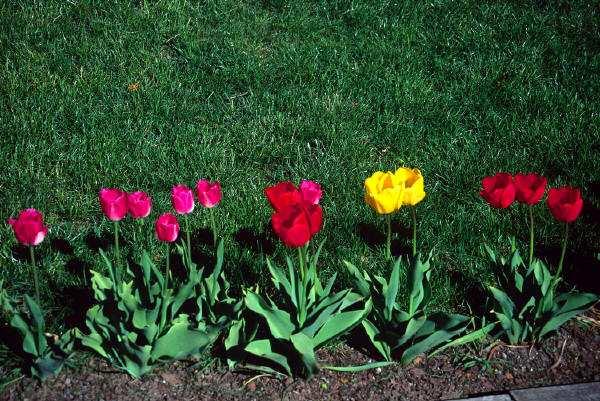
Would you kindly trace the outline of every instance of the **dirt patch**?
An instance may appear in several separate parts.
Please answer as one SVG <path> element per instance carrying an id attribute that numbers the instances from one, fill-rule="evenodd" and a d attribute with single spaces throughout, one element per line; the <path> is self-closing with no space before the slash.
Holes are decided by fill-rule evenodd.
<path id="1" fill-rule="evenodd" d="M 12 385 L 0 396 L 0 400 L 125 400 L 129 401 L 182 400 L 355 400 L 389 399 L 418 401 L 458 398 L 476 394 L 501 392 L 509 389 L 600 380 L 600 327 L 572 323 L 536 348 L 499 346 L 477 350 L 476 357 L 467 355 L 467 349 L 454 350 L 432 358 L 419 358 L 412 364 L 406 367 L 393 366 L 356 373 L 338 373 L 324 369 L 311 380 L 306 381 L 251 375 L 213 367 L 200 371 L 183 362 L 168 365 L 139 380 L 117 372 L 100 359 L 93 358 L 79 371 L 65 371 L 56 378 L 41 385 L 30 379 L 25 379 Z M 318 352 L 324 365 L 341 366 L 362 364 L 369 361 L 365 356 L 346 346 Z"/>

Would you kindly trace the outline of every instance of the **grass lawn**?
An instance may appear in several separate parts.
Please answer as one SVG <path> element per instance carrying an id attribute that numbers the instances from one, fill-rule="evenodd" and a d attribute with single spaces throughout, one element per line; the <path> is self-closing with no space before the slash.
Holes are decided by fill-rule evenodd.
<path id="1" fill-rule="evenodd" d="M 169 190 L 174 183 L 194 184 L 201 177 L 221 180 L 225 198 L 217 210 L 219 230 L 226 239 L 227 274 L 234 286 L 269 285 L 260 248 L 280 261 L 286 250 L 267 233 L 270 211 L 262 189 L 281 180 L 314 179 L 324 186 L 325 227 L 317 239 L 327 239 L 321 267 L 325 276 L 342 269 L 342 258 L 373 270 L 388 270 L 383 258 L 383 221 L 363 203 L 363 180 L 375 170 L 389 170 L 405 164 L 422 169 L 428 195 L 418 207 L 420 250 L 435 250 L 434 294 L 438 307 L 466 309 L 468 289 L 493 278 L 478 248 L 483 238 L 497 244 L 499 233 L 512 232 L 527 239 L 525 210 L 493 211 L 478 196 L 481 177 L 500 171 L 545 173 L 551 185 L 569 184 L 581 187 L 587 206 L 573 229 L 570 260 L 580 262 L 570 280 L 598 273 L 600 184 L 600 4 L 596 1 L 316 1 L 300 2 L 264 1 L 43 1 L 27 2 L 8 0 L 0 3 L 0 218 L 5 219 L 27 206 L 43 210 L 52 233 L 36 252 L 43 261 L 43 301 L 55 316 L 61 316 L 70 300 L 63 289 L 82 285 L 81 269 L 100 266 L 97 248 L 110 242 L 111 226 L 100 213 L 96 192 L 103 186 L 149 191 L 155 207 L 146 227 L 147 241 L 159 254 L 151 223 L 158 214 L 170 209 Z M 7 225 L 0 229 L 0 276 L 13 291 L 31 290 L 31 272 Z M 562 231 L 542 204 L 536 210 L 539 239 L 550 258 L 556 259 Z M 409 213 L 396 214 L 396 252 L 409 252 Z M 196 231 L 209 226 L 208 213 L 197 210 L 191 223 Z M 124 223 L 126 241 L 132 239 L 133 222 Z M 579 286 L 600 285 L 585 278 Z"/>

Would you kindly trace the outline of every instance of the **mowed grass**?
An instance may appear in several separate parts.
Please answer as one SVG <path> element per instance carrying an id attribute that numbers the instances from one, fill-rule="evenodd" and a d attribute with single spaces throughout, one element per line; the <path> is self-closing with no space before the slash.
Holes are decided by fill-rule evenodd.
<path id="1" fill-rule="evenodd" d="M 110 252 L 110 224 L 102 218 L 97 199 L 98 189 L 107 186 L 150 192 L 155 210 L 145 226 L 145 242 L 159 258 L 162 250 L 153 239 L 153 219 L 170 208 L 169 188 L 176 183 L 194 184 L 200 177 L 221 180 L 225 198 L 216 211 L 221 234 L 226 240 L 227 275 L 236 289 L 258 284 L 270 287 L 263 259 L 265 253 L 281 262 L 286 249 L 268 232 L 270 213 L 262 188 L 282 180 L 314 179 L 324 186 L 325 227 L 315 241 L 327 240 L 320 267 L 325 277 L 337 271 L 345 285 L 344 258 L 372 271 L 387 272 L 390 266 L 383 260 L 383 221 L 363 203 L 363 180 L 375 170 L 392 170 L 401 165 L 421 168 L 428 195 L 418 207 L 420 249 L 435 255 L 434 287 L 435 307 L 466 310 L 470 291 L 494 278 L 478 247 L 484 239 L 495 245 L 501 232 L 527 238 L 525 212 L 517 207 L 501 212 L 491 210 L 478 196 L 481 177 L 499 171 L 544 173 L 552 185 L 571 184 L 582 188 L 586 209 L 572 230 L 571 265 L 570 283 L 598 287 L 598 281 L 576 279 L 598 272 L 600 183 L 600 7 L 598 1 L 310 1 L 304 2 L 268 1 L 45 1 L 24 2 L 9 0 L 0 3 L 0 218 L 5 219 L 27 206 L 43 210 L 52 232 L 38 251 L 45 304 L 57 326 L 74 306 L 69 288 L 82 286 L 81 268 L 101 269 L 97 248 L 104 247 Z M 7 225 L 0 230 L 0 277 L 15 294 L 32 290 L 31 272 Z M 563 227 L 553 222 L 544 205 L 536 207 L 538 241 L 550 259 L 555 261 Z M 410 233 L 408 211 L 396 214 L 396 253 L 407 253 Z M 190 221 L 195 231 L 208 227 L 208 214 L 198 209 Z M 124 222 L 125 241 L 132 243 L 133 222 Z M 210 255 L 210 248 L 195 236 L 199 253 Z M 136 91 L 127 90 L 132 83 L 140 83 Z"/>

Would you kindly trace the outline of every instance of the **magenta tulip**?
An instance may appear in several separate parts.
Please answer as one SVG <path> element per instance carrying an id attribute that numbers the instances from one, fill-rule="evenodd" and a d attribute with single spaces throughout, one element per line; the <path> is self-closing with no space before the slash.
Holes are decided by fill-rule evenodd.
<path id="1" fill-rule="evenodd" d="M 99 199 L 101 206 L 103 212 L 108 219 L 112 221 L 120 221 L 127 215 L 127 194 L 119 189 L 113 188 L 102 188 L 99 192 Z"/>
<path id="2" fill-rule="evenodd" d="M 177 218 L 172 214 L 167 212 L 158 217 L 155 223 L 155 228 L 157 239 L 164 242 L 173 242 L 177 239 L 179 232 L 179 224 Z"/>
<path id="3" fill-rule="evenodd" d="M 203 179 L 197 182 L 196 189 L 199 202 L 202 206 L 207 208 L 211 208 L 217 205 L 221 201 L 222 195 L 221 186 L 219 182 L 211 182 L 207 180 Z"/>
<path id="4" fill-rule="evenodd" d="M 18 219 L 10 218 L 8 221 L 14 232 L 16 238 L 22 245 L 33 246 L 40 244 L 44 239 L 48 231 L 47 227 L 43 224 L 43 215 L 35 209 L 31 208 L 21 211 L 17 218 Z"/>
<path id="5" fill-rule="evenodd" d="M 188 214 L 192 212 L 194 208 L 194 200 L 193 191 L 185 185 L 179 185 L 173 186 L 171 193 L 171 198 L 173 207 L 175 211 L 179 214 Z"/>
<path id="6" fill-rule="evenodd" d="M 127 194 L 127 201 L 128 209 L 130 214 L 134 219 L 145 218 L 150 214 L 152 206 L 152 202 L 150 197 L 146 193 L 141 191 L 131 193 Z"/>
<path id="7" fill-rule="evenodd" d="M 303 200 L 308 204 L 314 204 L 312 205 L 318 204 L 322 196 L 322 191 L 321 186 L 316 182 L 308 180 L 302 180 L 299 187 Z"/>

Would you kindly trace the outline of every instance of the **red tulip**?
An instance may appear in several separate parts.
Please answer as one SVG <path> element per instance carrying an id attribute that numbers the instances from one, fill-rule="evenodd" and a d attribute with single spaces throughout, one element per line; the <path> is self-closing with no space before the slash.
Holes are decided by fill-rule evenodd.
<path id="1" fill-rule="evenodd" d="M 158 240 L 165 242 L 173 242 L 177 239 L 179 232 L 179 224 L 177 218 L 172 214 L 167 212 L 158 217 L 155 223 L 155 229 Z"/>
<path id="2" fill-rule="evenodd" d="M 171 193 L 171 198 L 173 207 L 177 213 L 182 214 L 188 214 L 192 212 L 194 208 L 194 200 L 193 191 L 185 185 L 179 185 L 173 186 Z"/>
<path id="3" fill-rule="evenodd" d="M 516 174 L 514 178 L 514 183 L 516 191 L 516 198 L 519 202 L 531 205 L 538 203 L 544 194 L 547 182 L 547 178 L 534 173 L 528 174 Z"/>
<path id="4" fill-rule="evenodd" d="M 44 239 L 48 231 L 47 227 L 43 224 L 43 215 L 35 209 L 31 208 L 21 211 L 17 219 L 11 218 L 7 221 L 12 227 L 16 238 L 22 245 L 33 246 L 40 244 Z"/>
<path id="5" fill-rule="evenodd" d="M 207 180 L 203 179 L 197 182 L 196 189 L 199 202 L 202 206 L 207 208 L 211 208 L 215 206 L 221 201 L 222 195 L 221 187 L 219 182 L 210 182 Z"/>
<path id="6" fill-rule="evenodd" d="M 130 214 L 134 219 L 143 218 L 147 217 L 151 212 L 152 202 L 150 197 L 146 193 L 141 191 L 131 193 L 127 194 L 127 201 L 128 209 Z"/>
<path id="7" fill-rule="evenodd" d="M 274 231 L 284 243 L 287 247 L 300 247 L 309 242 L 313 235 L 320 230 L 322 222 L 322 208 L 318 205 L 310 205 L 306 206 L 298 205 L 291 205 L 273 213 L 272 218 L 272 226 Z"/>
<path id="8" fill-rule="evenodd" d="M 113 188 L 102 188 L 99 193 L 99 199 L 101 206 L 103 212 L 108 219 L 112 221 L 118 221 L 124 218 L 127 213 L 127 194 L 119 189 Z"/>
<path id="9" fill-rule="evenodd" d="M 547 204 L 554 218 L 560 221 L 570 223 L 577 219 L 583 208 L 583 202 L 579 189 L 570 187 L 563 187 L 559 188 L 550 188 L 547 199 Z"/>
<path id="10" fill-rule="evenodd" d="M 265 194 L 268 200 L 275 211 L 278 211 L 288 206 L 303 203 L 303 198 L 301 193 L 295 185 L 289 181 L 284 181 L 265 189 Z"/>
<path id="11" fill-rule="evenodd" d="M 302 197 L 305 202 L 309 204 L 318 204 L 322 195 L 322 190 L 320 185 L 316 182 L 308 180 L 302 180 L 299 187 Z"/>
<path id="12" fill-rule="evenodd" d="M 507 173 L 497 173 L 497 175 L 485 177 L 482 181 L 482 189 L 479 194 L 492 206 L 496 208 L 507 208 L 512 204 L 515 199 L 516 191 L 512 176 Z"/>

